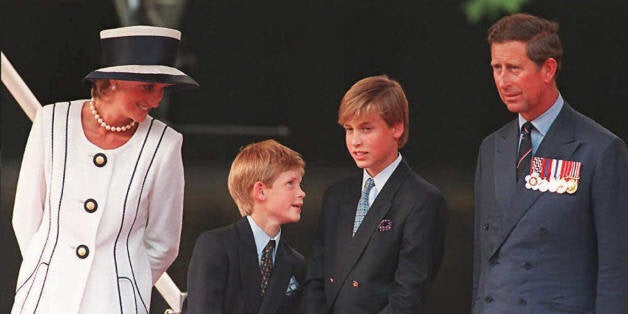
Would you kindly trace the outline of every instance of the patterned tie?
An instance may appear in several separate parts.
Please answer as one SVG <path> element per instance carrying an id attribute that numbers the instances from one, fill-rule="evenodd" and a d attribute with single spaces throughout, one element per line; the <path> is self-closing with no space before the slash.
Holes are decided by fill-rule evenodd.
<path id="1" fill-rule="evenodd" d="M 523 124 L 521 131 L 521 139 L 519 147 L 519 154 L 516 167 L 517 179 L 518 180 L 524 175 L 529 172 L 532 154 L 531 130 L 534 128 L 530 121 Z"/>
<path id="2" fill-rule="evenodd" d="M 365 183 L 362 192 L 361 197 L 358 204 L 355 217 L 353 231 L 353 236 L 356 233 L 369 208 L 368 200 L 370 191 L 374 186 L 374 182 L 372 178 L 368 178 Z"/>
<path id="3" fill-rule="evenodd" d="M 262 255 L 260 266 L 261 281 L 260 290 L 261 295 L 264 296 L 270 281 L 273 269 L 273 261 L 272 254 L 274 250 L 275 246 L 275 240 L 270 240 L 263 250 Z"/>

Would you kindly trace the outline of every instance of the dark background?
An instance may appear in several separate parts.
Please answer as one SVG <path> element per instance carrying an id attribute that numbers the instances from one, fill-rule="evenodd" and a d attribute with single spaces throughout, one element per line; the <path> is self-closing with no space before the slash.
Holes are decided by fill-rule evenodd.
<path id="1" fill-rule="evenodd" d="M 498 18 L 487 18 L 474 25 L 466 21 L 461 1 L 232 1 L 188 0 L 177 27 L 183 34 L 179 67 L 202 84 L 200 90 L 171 94 L 156 115 L 184 133 L 184 162 L 186 169 L 185 211 L 180 255 L 168 272 L 181 289 L 185 290 L 187 264 L 195 238 L 200 232 L 233 222 L 239 215 L 226 190 L 227 168 L 240 146 L 271 136 L 303 154 L 307 164 L 303 187 L 308 194 L 301 223 L 285 227 L 286 236 L 307 258 L 322 194 L 327 184 L 356 170 L 345 149 L 342 129 L 335 123 L 339 99 L 354 82 L 368 75 L 384 73 L 400 81 L 410 102 L 410 140 L 401 152 L 415 170 L 444 191 L 450 206 L 445 260 L 433 289 L 432 313 L 468 313 L 470 305 L 472 261 L 473 174 L 477 149 L 482 138 L 516 116 L 506 111 L 495 90 L 490 73 L 488 48 L 485 42 L 486 29 Z M 2 50 L 42 103 L 89 97 L 81 78 L 99 65 L 99 30 L 120 26 L 113 4 L 107 1 L 1 1 Z M 558 84 L 565 99 L 575 108 L 599 122 L 625 140 L 628 136 L 625 105 L 628 100 L 628 38 L 627 5 L 620 1 L 599 1 L 535 0 L 521 10 L 559 22 L 565 54 Z M 2 85 L 1 94 L 2 180 L 0 235 L 3 262 L 0 274 L 0 314 L 9 312 L 18 269 L 21 259 L 10 223 L 15 185 L 30 122 Z M 243 126 L 282 127 L 290 133 L 224 134 L 215 131 L 202 134 L 186 130 L 190 123 L 212 127 Z M 166 304 L 154 293 L 152 312 L 162 314 Z"/>

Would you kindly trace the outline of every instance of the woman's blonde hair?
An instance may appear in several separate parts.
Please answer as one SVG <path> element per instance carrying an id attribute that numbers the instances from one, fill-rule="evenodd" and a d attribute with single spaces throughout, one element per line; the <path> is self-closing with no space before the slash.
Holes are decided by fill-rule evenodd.
<path id="1" fill-rule="evenodd" d="M 111 81 L 108 79 L 93 79 L 95 80 L 91 80 L 92 86 L 91 84 L 91 89 L 90 94 L 93 99 L 97 99 L 102 97 L 106 95 L 110 90 L 111 85 Z"/>

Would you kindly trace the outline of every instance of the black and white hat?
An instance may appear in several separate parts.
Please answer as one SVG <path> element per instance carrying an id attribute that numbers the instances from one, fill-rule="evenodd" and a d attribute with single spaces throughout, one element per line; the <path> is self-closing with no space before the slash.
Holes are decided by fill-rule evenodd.
<path id="1" fill-rule="evenodd" d="M 177 30 L 167 28 L 150 26 L 130 26 L 100 31 L 103 67 L 88 74 L 83 80 L 108 79 L 163 83 L 171 84 L 176 88 L 190 88 L 200 86 L 196 81 L 181 71 L 173 67 L 176 59 L 181 33 Z"/>

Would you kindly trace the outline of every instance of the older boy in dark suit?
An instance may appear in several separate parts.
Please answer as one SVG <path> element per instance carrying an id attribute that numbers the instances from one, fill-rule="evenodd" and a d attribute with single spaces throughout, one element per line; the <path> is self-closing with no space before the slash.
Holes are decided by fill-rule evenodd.
<path id="1" fill-rule="evenodd" d="M 231 314 L 297 314 L 300 303 L 305 272 L 304 257 L 289 246 L 281 233 L 281 224 L 299 222 L 305 194 L 300 186 L 305 164 L 298 153 L 272 140 L 248 145 L 239 152 L 232 164 L 228 180 L 230 194 L 237 204 L 243 218 L 229 226 L 205 232 L 198 237 L 190 263 L 188 274 L 188 296 L 184 304 L 183 312 L 189 314 L 208 314 L 212 313 Z"/>
<path id="2" fill-rule="evenodd" d="M 347 149 L 358 167 L 364 169 L 361 174 L 344 179 L 330 186 L 324 196 L 318 231 L 312 247 L 312 259 L 308 267 L 306 290 L 305 309 L 307 314 L 332 313 L 424 313 L 427 293 L 440 265 L 443 253 L 445 200 L 437 189 L 414 172 L 397 151 L 407 142 L 409 124 L 407 100 L 400 84 L 383 75 L 363 79 L 353 85 L 343 98 L 339 110 L 339 124 L 345 128 Z"/>

